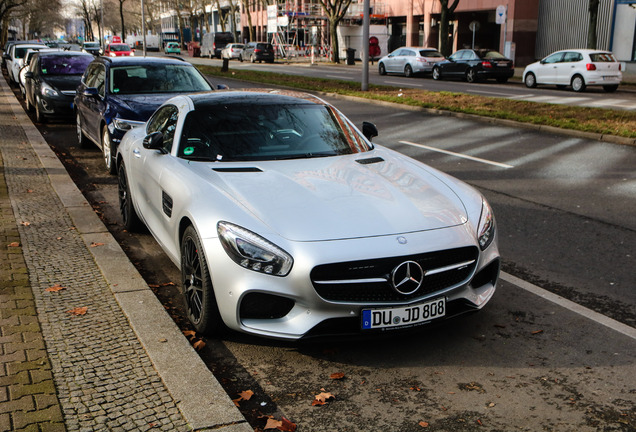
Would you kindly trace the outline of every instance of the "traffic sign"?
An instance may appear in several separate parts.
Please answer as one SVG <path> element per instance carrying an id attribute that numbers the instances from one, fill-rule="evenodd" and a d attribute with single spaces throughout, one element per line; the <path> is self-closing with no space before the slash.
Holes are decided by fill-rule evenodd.
<path id="1" fill-rule="evenodd" d="M 507 10 L 506 6 L 502 5 L 499 5 L 496 9 L 496 24 L 504 24 L 506 20 Z"/>

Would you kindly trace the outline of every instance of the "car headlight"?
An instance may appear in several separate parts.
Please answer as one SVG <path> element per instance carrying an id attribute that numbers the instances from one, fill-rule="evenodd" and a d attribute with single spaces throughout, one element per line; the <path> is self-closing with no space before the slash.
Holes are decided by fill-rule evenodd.
<path id="1" fill-rule="evenodd" d="M 293 260 L 291 256 L 279 247 L 258 235 L 250 231 L 236 225 L 226 222 L 218 222 L 217 229 L 220 240 L 226 252 L 233 261 L 245 268 L 258 272 L 279 276 L 286 276 L 289 272 L 293 264 Z"/>
<path id="2" fill-rule="evenodd" d="M 59 93 L 54 88 L 47 84 L 46 83 L 42 83 L 40 90 L 42 96 L 49 97 L 54 97 L 59 95 Z"/>
<path id="3" fill-rule="evenodd" d="M 121 131 L 127 131 L 135 127 L 137 127 L 145 124 L 144 122 L 129 120 L 122 119 L 118 118 L 114 118 L 113 120 L 113 124 L 115 128 Z"/>
<path id="4" fill-rule="evenodd" d="M 491 208 L 487 201 L 482 197 L 482 210 L 478 227 L 478 239 L 479 245 L 481 250 L 485 250 L 492 242 L 494 238 L 495 232 L 495 225 L 494 216 Z"/>

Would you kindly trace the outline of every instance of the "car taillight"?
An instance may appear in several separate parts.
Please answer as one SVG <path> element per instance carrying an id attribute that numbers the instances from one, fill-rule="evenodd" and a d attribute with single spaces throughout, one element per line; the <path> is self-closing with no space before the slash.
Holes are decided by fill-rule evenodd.
<path id="1" fill-rule="evenodd" d="M 622 63 L 619 63 L 619 71 L 622 71 Z"/>
<path id="2" fill-rule="evenodd" d="M 260 49 L 255 49 L 254 52 L 257 53 L 263 51 Z"/>
<path id="3" fill-rule="evenodd" d="M 487 61 L 483 61 L 482 63 L 482 67 L 487 68 L 492 68 L 492 64 L 491 63 Z"/>
<path id="4" fill-rule="evenodd" d="M 587 63 L 589 64 L 586 64 L 586 68 L 588 71 L 592 71 L 596 70 L 596 68 L 595 64 L 591 63 Z"/>

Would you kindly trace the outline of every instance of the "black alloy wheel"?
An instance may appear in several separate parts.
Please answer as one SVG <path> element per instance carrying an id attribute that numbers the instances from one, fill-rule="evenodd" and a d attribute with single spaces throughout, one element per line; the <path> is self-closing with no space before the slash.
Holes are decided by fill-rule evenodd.
<path id="1" fill-rule="evenodd" d="M 216 333 L 220 330 L 222 323 L 215 297 L 207 264 L 199 238 L 193 226 L 188 226 L 182 236 L 181 249 L 182 292 L 184 297 L 187 315 L 189 320 L 197 332 L 208 334 Z"/>
<path id="2" fill-rule="evenodd" d="M 134 232 L 139 231 L 142 223 L 136 212 L 133 205 L 128 182 L 124 163 L 122 161 L 119 166 L 118 171 L 118 193 L 120 212 L 122 219 L 124 228 L 130 232 Z"/>

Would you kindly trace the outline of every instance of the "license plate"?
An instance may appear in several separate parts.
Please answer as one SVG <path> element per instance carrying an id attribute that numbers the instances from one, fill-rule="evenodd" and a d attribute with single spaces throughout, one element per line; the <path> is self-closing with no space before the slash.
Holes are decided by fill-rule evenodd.
<path id="1" fill-rule="evenodd" d="M 498 61 L 497 66 L 501 67 L 505 67 L 509 65 L 508 64 L 507 62 L 499 62 Z"/>
<path id="2" fill-rule="evenodd" d="M 380 309 L 366 309 L 362 310 L 362 330 L 371 329 L 393 328 L 412 325 L 422 323 L 445 316 L 446 310 L 446 300 L 442 297 L 423 303 L 405 307 L 388 308 Z"/>

